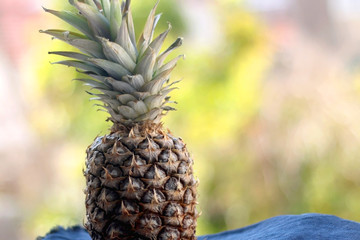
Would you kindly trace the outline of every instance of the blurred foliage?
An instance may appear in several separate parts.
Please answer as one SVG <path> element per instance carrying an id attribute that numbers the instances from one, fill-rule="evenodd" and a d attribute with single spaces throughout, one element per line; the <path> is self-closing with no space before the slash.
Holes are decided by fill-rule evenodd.
<path id="1" fill-rule="evenodd" d="M 269 46 L 266 36 L 266 30 L 252 14 L 243 11 L 240 5 L 230 1 L 216 3 L 217 15 L 221 28 L 222 40 L 210 50 L 200 51 L 188 41 L 182 50 L 187 56 L 186 60 L 180 62 L 173 76 L 173 80 L 185 77 L 179 85 L 180 89 L 173 94 L 173 99 L 179 102 L 177 111 L 169 114 L 164 120 L 166 127 L 185 140 L 195 160 L 195 171 L 200 180 L 199 195 L 199 208 L 202 212 L 198 225 L 198 234 L 208 234 L 229 229 L 238 228 L 275 215 L 314 212 L 328 213 L 359 221 L 359 216 L 355 214 L 360 211 L 359 171 L 354 168 L 359 151 L 355 148 L 350 151 L 345 147 L 349 140 L 342 137 L 343 129 L 335 124 L 323 127 L 321 131 L 328 132 L 326 141 L 314 145 L 298 144 L 296 148 L 287 147 L 293 143 L 293 134 L 299 122 L 306 121 L 309 109 L 306 101 L 295 97 L 284 103 L 275 111 L 279 116 L 275 125 L 267 125 L 263 117 L 264 95 L 263 81 L 270 66 L 274 50 Z M 40 41 L 44 44 L 35 44 L 32 50 L 37 59 L 31 59 L 31 67 L 36 68 L 33 73 L 28 69 L 31 88 L 28 93 L 31 109 L 29 121 L 44 143 L 51 142 L 57 153 L 51 157 L 56 174 L 50 188 L 45 191 L 41 201 L 28 214 L 26 230 L 34 236 L 43 234 L 56 225 L 81 224 L 84 212 L 83 195 L 84 181 L 81 174 L 85 157 L 85 149 L 97 135 L 106 134 L 110 124 L 105 122 L 107 117 L 105 112 L 97 112 L 81 83 L 69 80 L 78 77 L 74 69 L 48 64 L 60 58 L 46 55 L 47 50 L 69 49 L 67 45 L 56 40 L 51 41 L 45 36 L 36 35 L 33 41 Z M 174 0 L 161 1 L 159 12 L 164 12 L 158 31 L 165 29 L 169 20 L 174 28 L 168 40 L 168 45 L 179 35 L 184 35 L 189 27 L 179 11 L 178 3 Z M 153 1 L 132 1 L 137 33 L 141 30 Z M 42 28 L 66 28 L 52 16 L 48 16 L 49 21 Z M 52 8 L 61 8 L 62 2 L 56 1 L 57 5 L 45 6 Z M 264 147 L 258 145 L 263 139 L 269 144 Z"/>

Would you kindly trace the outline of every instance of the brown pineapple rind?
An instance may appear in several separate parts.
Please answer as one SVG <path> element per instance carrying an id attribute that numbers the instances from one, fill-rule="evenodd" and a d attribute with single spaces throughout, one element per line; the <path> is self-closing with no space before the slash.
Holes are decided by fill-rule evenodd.
<path id="1" fill-rule="evenodd" d="M 111 133 L 102 137 L 97 137 L 92 145 L 88 147 L 85 173 L 87 184 L 85 191 L 86 195 L 86 201 L 87 221 L 85 225 L 93 240 L 140 239 L 195 239 L 196 220 L 198 216 L 196 209 L 196 190 L 198 183 L 193 174 L 193 162 L 181 138 L 177 138 L 164 131 L 161 124 L 149 124 L 135 125 L 131 129 L 117 123 L 112 129 Z"/>

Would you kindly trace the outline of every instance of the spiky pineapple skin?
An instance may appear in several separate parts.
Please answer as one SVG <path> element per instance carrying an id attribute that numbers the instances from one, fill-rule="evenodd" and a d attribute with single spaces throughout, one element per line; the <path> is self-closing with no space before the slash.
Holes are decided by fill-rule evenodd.
<path id="1" fill-rule="evenodd" d="M 93 240 L 140 239 L 195 239 L 196 220 L 198 216 L 196 209 L 196 201 L 198 181 L 193 176 L 193 162 L 181 138 L 177 138 L 164 131 L 161 124 L 142 124 L 129 128 L 122 125 L 114 125 L 110 134 L 96 138 L 94 142 L 87 150 L 86 170 L 84 172 L 87 184 L 85 191 L 86 197 L 86 213 L 87 221 L 85 225 Z"/>

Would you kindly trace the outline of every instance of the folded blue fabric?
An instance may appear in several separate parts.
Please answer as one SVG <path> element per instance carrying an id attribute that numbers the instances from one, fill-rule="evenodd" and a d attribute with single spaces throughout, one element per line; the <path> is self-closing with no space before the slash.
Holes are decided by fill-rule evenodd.
<path id="1" fill-rule="evenodd" d="M 211 235 L 209 235 L 198 237 L 198 240 L 245 240 L 360 240 L 360 223 L 342 219 L 336 216 L 311 213 L 313 214 L 291 215 L 287 215 L 274 217 L 246 227 L 234 230 Z"/>
<path id="2" fill-rule="evenodd" d="M 210 235 L 200 236 L 199 235 L 198 240 L 360 240 L 360 223 L 343 219 L 335 216 L 329 215 L 310 213 L 312 214 L 292 215 L 286 215 L 274 217 L 246 227 L 238 229 Z M 78 226 L 66 229 L 58 227 L 53 230 L 43 238 L 37 238 L 44 240 L 92 240 L 84 228 Z"/>
<path id="3" fill-rule="evenodd" d="M 78 226 L 71 227 L 66 229 L 62 227 L 58 226 L 53 229 L 44 237 L 39 237 L 35 240 L 91 240 L 90 236 L 86 230 L 82 227 Z"/>

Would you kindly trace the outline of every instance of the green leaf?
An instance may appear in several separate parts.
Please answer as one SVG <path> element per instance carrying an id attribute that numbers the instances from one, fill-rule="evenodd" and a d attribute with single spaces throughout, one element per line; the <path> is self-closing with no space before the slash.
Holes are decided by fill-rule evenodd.
<path id="1" fill-rule="evenodd" d="M 158 94 L 165 83 L 165 82 L 169 80 L 170 76 L 171 73 L 173 69 L 169 69 L 165 71 L 156 76 L 154 79 L 144 85 L 141 89 L 142 91 L 149 92 L 154 95 Z"/>
<path id="2" fill-rule="evenodd" d="M 162 106 L 165 101 L 164 101 L 169 93 L 178 88 L 171 88 L 164 91 L 160 91 L 162 92 L 159 94 L 150 96 L 144 100 L 149 109 Z"/>
<path id="3" fill-rule="evenodd" d="M 145 114 L 144 113 L 148 112 L 148 108 L 147 107 L 143 101 L 139 100 L 140 101 L 131 101 L 126 104 L 131 107 L 133 109 L 139 114 L 137 115 L 141 114 Z"/>
<path id="4" fill-rule="evenodd" d="M 118 81 L 110 77 L 106 79 L 106 82 L 112 86 L 115 90 L 121 93 L 131 93 L 136 91 L 131 85 L 127 83 L 122 81 Z"/>
<path id="5" fill-rule="evenodd" d="M 168 89 L 172 86 L 180 82 L 181 81 L 183 80 L 181 79 L 176 81 L 175 81 L 162 88 L 161 91 L 164 91 Z"/>
<path id="6" fill-rule="evenodd" d="M 97 9 L 97 5 L 95 4 L 94 0 L 85 0 L 85 3 L 91 6 L 92 8 Z"/>
<path id="7" fill-rule="evenodd" d="M 109 23 L 110 21 L 110 8 L 111 10 L 110 6 L 111 2 L 110 4 L 110 0 L 101 0 L 101 4 L 103 11 L 104 16 L 108 19 Z"/>
<path id="8" fill-rule="evenodd" d="M 124 20 L 126 21 L 126 25 L 128 29 L 130 39 L 135 49 L 136 49 L 135 31 L 132 15 L 130 8 L 130 6 L 131 0 L 126 0 L 126 1 L 122 3 L 122 10 L 123 22 Z M 125 16 L 125 20 L 124 18 Z"/>
<path id="9" fill-rule="evenodd" d="M 157 69 L 161 67 L 166 58 L 172 51 L 181 46 L 183 42 L 183 38 L 177 38 L 175 42 L 168 48 L 157 57 L 155 69 L 157 72 Z"/>
<path id="10" fill-rule="evenodd" d="M 72 58 L 79 60 L 86 61 L 90 58 L 90 56 L 75 52 L 65 51 L 51 51 L 53 52 L 49 52 L 49 54 L 53 54 L 62 56 Z"/>
<path id="11" fill-rule="evenodd" d="M 151 32 L 148 43 L 150 44 L 151 40 L 152 41 L 155 30 L 158 23 L 162 15 L 162 13 L 158 14 L 155 16 L 155 17 Z"/>
<path id="12" fill-rule="evenodd" d="M 84 53 L 99 58 L 105 58 L 104 54 L 103 54 L 101 45 L 98 43 L 94 41 L 88 39 L 84 39 L 84 36 L 80 34 L 72 32 L 61 30 L 51 29 L 44 31 L 40 31 L 41 33 L 45 33 L 50 35 L 67 43 L 77 48 Z"/>
<path id="13" fill-rule="evenodd" d="M 93 97 L 89 99 L 92 100 L 96 100 L 104 102 L 107 105 L 113 109 L 117 109 L 120 103 L 115 99 L 113 99 L 106 95 L 102 94 L 98 94 L 87 91 L 85 91 L 89 94 L 98 97 Z"/>
<path id="14" fill-rule="evenodd" d="M 161 90 L 160 93 L 163 97 L 164 95 L 164 98 L 171 92 L 174 90 L 179 89 L 176 87 L 172 88 L 170 88 L 165 90 Z"/>
<path id="15" fill-rule="evenodd" d="M 96 58 L 105 58 L 104 54 L 103 53 L 102 48 L 100 44 L 94 41 L 86 39 L 73 39 L 75 40 L 68 41 L 68 43 L 77 48 L 84 53 L 88 54 Z"/>
<path id="16" fill-rule="evenodd" d="M 153 50 L 157 56 L 168 34 L 171 29 L 171 25 L 169 23 L 168 29 L 164 32 L 159 35 L 156 39 L 152 41 L 147 50 L 148 51 L 149 49 L 153 49 Z"/>
<path id="17" fill-rule="evenodd" d="M 95 35 L 95 36 L 99 36 L 107 38 L 110 38 L 110 26 L 108 21 L 104 15 L 98 10 L 95 4 L 94 3 L 95 7 L 93 7 L 85 3 L 80 2 L 78 1 L 74 1 L 74 4 L 76 8 L 80 11 L 82 15 L 84 15 L 88 22 Z"/>
<path id="18" fill-rule="evenodd" d="M 86 84 L 83 84 L 94 88 L 100 89 L 98 88 L 103 89 L 109 90 L 109 86 L 108 86 L 105 84 L 94 80 L 88 79 L 75 79 L 73 80 L 83 82 Z"/>
<path id="19" fill-rule="evenodd" d="M 161 109 L 163 109 L 165 111 L 174 111 L 177 109 L 170 106 L 165 105 L 167 106 L 162 106 Z"/>
<path id="20" fill-rule="evenodd" d="M 130 74 L 131 73 L 119 64 L 115 63 L 114 62 L 102 59 L 97 59 L 93 58 L 88 60 L 90 61 L 90 62 L 100 67 L 105 70 L 108 74 L 116 79 L 122 79 L 123 76 Z"/>
<path id="21" fill-rule="evenodd" d="M 139 51 L 139 55 L 138 58 L 140 59 L 143 55 L 144 53 L 147 49 L 151 41 L 157 24 L 161 16 L 161 14 L 159 14 L 155 16 L 151 33 L 148 39 L 143 39 L 142 45 L 138 47 Z M 141 38 L 141 36 L 139 41 L 140 43 Z M 140 44 L 139 42 L 138 45 Z"/>
<path id="22" fill-rule="evenodd" d="M 143 77 L 141 76 L 143 75 L 138 74 L 136 75 L 128 75 L 123 77 L 122 80 L 126 81 L 127 82 L 136 89 L 138 90 L 143 86 L 145 82 Z"/>
<path id="23" fill-rule="evenodd" d="M 149 15 L 145 24 L 144 29 L 139 39 L 138 43 L 137 48 L 139 51 L 140 52 L 145 51 L 145 50 L 148 46 L 151 40 L 151 38 L 153 34 L 154 29 L 160 17 L 160 15 L 155 16 L 156 11 L 159 1 L 157 1 L 157 2 L 151 11 Z"/>
<path id="24" fill-rule="evenodd" d="M 128 106 L 127 106 L 121 105 L 123 106 L 119 106 L 118 109 L 120 113 L 120 114 L 129 119 L 135 119 L 139 114 L 135 112 L 135 110 Z"/>
<path id="25" fill-rule="evenodd" d="M 161 115 L 162 109 L 158 108 L 155 108 L 153 109 L 147 113 L 140 116 L 134 119 L 134 121 L 142 121 L 149 120 L 153 121 L 159 117 Z"/>
<path id="26" fill-rule="evenodd" d="M 88 40 L 85 38 L 87 37 L 83 35 L 78 33 L 65 30 L 54 29 L 51 29 L 47 30 L 40 30 L 40 33 L 44 33 L 52 36 L 57 39 L 67 42 L 77 39 L 81 39 Z"/>
<path id="27" fill-rule="evenodd" d="M 136 62 L 137 51 L 133 44 L 131 42 L 125 17 L 124 17 L 122 21 L 116 38 L 115 41 L 117 43 L 125 49 L 134 62 Z"/>
<path id="28" fill-rule="evenodd" d="M 93 36 L 91 30 L 90 30 L 86 19 L 82 16 L 78 14 L 75 14 L 71 12 L 67 11 L 57 11 L 44 8 L 43 8 L 45 11 L 50 13 L 58 17 L 64 21 L 71 25 L 87 36 L 88 38 L 93 39 Z"/>
<path id="29" fill-rule="evenodd" d="M 95 100 L 104 99 L 108 99 L 110 98 L 111 100 L 112 96 L 111 94 L 102 94 L 94 93 L 87 91 L 85 91 L 89 94 L 95 96 L 99 97 L 97 98 L 93 98 L 89 99 L 92 100 L 97 99 Z M 107 91 L 107 92 L 111 93 L 111 91 Z M 107 90 L 100 90 L 102 91 L 106 91 Z"/>
<path id="30" fill-rule="evenodd" d="M 116 98 L 119 93 L 118 91 L 111 89 L 113 90 L 100 89 L 99 90 L 109 97 L 115 99 L 116 99 Z M 108 84 L 107 82 L 106 84 Z"/>
<path id="31" fill-rule="evenodd" d="M 127 94 L 120 94 L 122 95 L 117 95 L 117 98 L 120 103 L 125 104 L 126 104 L 131 101 L 135 101 L 137 100 L 133 95 Z"/>
<path id="32" fill-rule="evenodd" d="M 121 7 L 120 0 L 113 0 L 111 1 L 110 16 L 110 23 L 111 39 L 114 40 L 117 38 L 118 31 L 120 27 L 122 20 L 121 11 Z"/>
<path id="33" fill-rule="evenodd" d="M 107 104 L 113 109 L 117 109 L 120 104 L 117 100 L 113 99 L 105 98 L 101 99 L 100 100 Z"/>
<path id="34" fill-rule="evenodd" d="M 104 74 L 104 72 L 100 69 L 95 66 L 90 65 L 87 63 L 81 61 L 71 60 L 63 60 L 65 61 L 60 61 L 52 63 L 53 64 L 60 64 L 73 67 L 84 70 L 88 72 L 91 72 L 100 75 Z"/>
<path id="35" fill-rule="evenodd" d="M 184 55 L 180 55 L 176 57 L 158 69 L 159 74 L 160 73 L 165 71 L 169 69 L 173 69 L 176 65 L 179 59 L 182 58 L 184 59 L 185 57 Z"/>
<path id="36" fill-rule="evenodd" d="M 160 14 L 155 17 L 156 10 L 159 3 L 159 1 L 157 1 L 157 2 L 151 11 L 149 15 L 145 24 L 143 32 L 140 38 L 140 41 L 144 41 L 148 43 L 149 44 L 151 40 L 151 37 L 153 33 L 155 27 L 161 15 Z"/>
<path id="37" fill-rule="evenodd" d="M 105 107 L 111 116 L 110 119 L 112 119 L 112 121 L 122 122 L 126 121 L 122 115 L 114 111 L 114 109 L 105 106 L 104 109 Z M 118 111 L 117 108 L 116 111 Z"/>
<path id="38" fill-rule="evenodd" d="M 127 0 L 124 2 L 123 0 L 122 7 L 122 14 L 125 15 L 129 10 L 131 2 L 131 0 Z"/>
<path id="39" fill-rule="evenodd" d="M 133 92 L 132 95 L 133 95 L 138 99 L 143 100 L 147 97 L 151 95 L 150 94 L 149 92 Z"/>
<path id="40" fill-rule="evenodd" d="M 131 72 L 133 72 L 134 69 L 136 65 L 134 61 L 132 59 L 128 54 L 125 49 L 118 44 L 103 38 L 101 38 L 103 49 L 105 56 L 109 59 L 120 64 L 121 65 Z"/>
<path id="41" fill-rule="evenodd" d="M 152 109 L 156 107 L 160 107 L 166 96 L 165 94 L 165 96 L 161 95 L 153 95 L 151 96 L 150 96 L 144 100 L 145 104 L 147 105 L 149 109 Z"/>
<path id="42" fill-rule="evenodd" d="M 145 82 L 149 82 L 151 79 L 153 74 L 153 70 L 155 63 L 156 59 L 156 55 L 154 51 L 150 48 L 149 47 L 149 51 L 146 52 L 144 56 L 141 60 L 137 65 L 134 71 L 137 75 L 138 74 L 142 75 L 145 81 Z"/>
<path id="43" fill-rule="evenodd" d="M 89 73 L 87 75 L 101 82 L 105 83 L 106 82 L 106 78 L 109 76 L 102 76 Z"/>
<path id="44" fill-rule="evenodd" d="M 126 17 L 127 25 L 130 38 L 131 41 L 135 49 L 136 47 L 135 30 L 133 20 L 132 13 L 130 9 L 129 10 Z"/>

